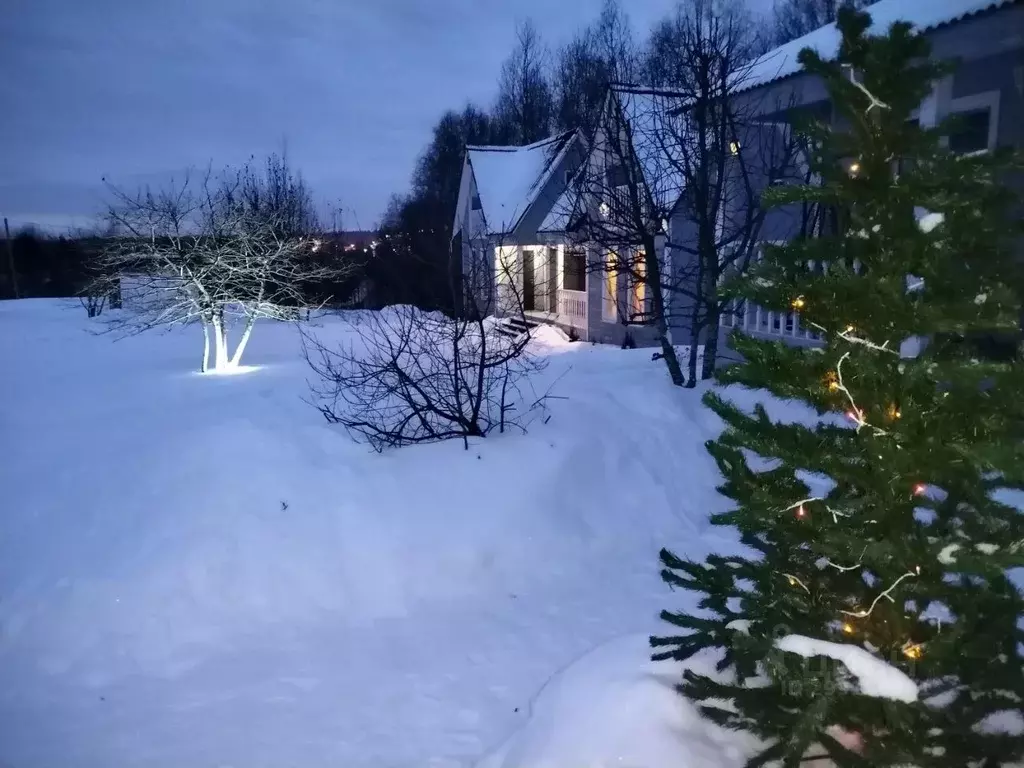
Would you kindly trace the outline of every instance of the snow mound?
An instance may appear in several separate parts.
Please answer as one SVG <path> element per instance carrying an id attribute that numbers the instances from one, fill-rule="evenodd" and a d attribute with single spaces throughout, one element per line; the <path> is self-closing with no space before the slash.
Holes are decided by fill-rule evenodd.
<path id="1" fill-rule="evenodd" d="M 751 737 L 721 729 L 708 721 L 673 688 L 681 679 L 683 664 L 651 661 L 647 635 L 629 635 L 598 647 L 554 677 L 536 697 L 527 724 L 478 764 L 476 768 L 536 768 L 638 766 L 645 768 L 740 768 L 757 747 Z M 706 658 L 695 658 L 687 664 L 710 674 L 713 664 Z"/>
<path id="2" fill-rule="evenodd" d="M 545 348 L 545 351 L 554 351 L 560 348 L 569 346 L 573 343 L 561 329 L 548 325 L 541 325 L 534 329 L 530 333 L 531 341 L 535 344 Z"/>

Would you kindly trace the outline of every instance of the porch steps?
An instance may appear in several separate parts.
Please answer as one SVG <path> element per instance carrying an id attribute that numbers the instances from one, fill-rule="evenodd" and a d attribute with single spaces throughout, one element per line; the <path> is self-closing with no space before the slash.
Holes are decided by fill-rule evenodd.
<path id="1" fill-rule="evenodd" d="M 526 317 L 508 317 L 501 320 L 496 326 L 496 331 L 500 334 L 512 338 L 517 338 L 532 329 L 538 327 L 541 323 L 537 320 Z"/>

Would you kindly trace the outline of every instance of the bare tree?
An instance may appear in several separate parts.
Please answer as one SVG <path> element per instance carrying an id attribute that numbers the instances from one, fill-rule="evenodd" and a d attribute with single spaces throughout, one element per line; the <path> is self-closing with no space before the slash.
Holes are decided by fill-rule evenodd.
<path id="1" fill-rule="evenodd" d="M 529 334 L 505 334 L 487 311 L 496 302 L 494 274 L 485 262 L 467 264 L 453 289 L 469 306 L 454 319 L 439 312 L 426 312 L 408 305 L 392 306 L 365 316 L 355 328 L 357 341 L 342 349 L 330 348 L 311 333 L 304 333 L 306 359 L 320 381 L 312 387 L 315 404 L 329 421 L 343 425 L 354 435 L 379 451 L 392 447 L 461 437 L 468 448 L 468 439 L 510 429 L 525 430 L 528 417 L 547 397 L 533 394 L 531 378 L 544 364 L 528 350 Z"/>
<path id="2" fill-rule="evenodd" d="M 214 350 L 212 370 L 220 372 L 237 369 L 258 318 L 298 319 L 298 308 L 307 303 L 302 287 L 313 281 L 335 278 L 347 267 L 318 263 L 313 257 L 321 241 L 294 233 L 293 203 L 274 205 L 253 198 L 259 186 L 250 169 L 226 171 L 215 179 L 209 171 L 200 179 L 188 173 L 182 183 L 155 190 L 148 188 L 132 193 L 110 185 L 111 202 L 107 216 L 119 235 L 107 239 L 94 267 L 99 277 L 90 294 L 105 293 L 111 280 L 119 281 L 125 310 L 110 321 L 110 330 L 130 334 L 182 324 L 199 323 L 203 328 L 204 344 L 201 371 L 210 371 L 211 336 Z M 232 352 L 228 341 L 232 319 L 241 321 L 241 335 Z"/>
<path id="3" fill-rule="evenodd" d="M 600 16 L 593 24 L 580 31 L 571 41 L 558 51 L 552 73 L 552 81 L 555 94 L 555 124 L 559 131 L 580 129 L 589 142 L 597 129 L 604 100 L 609 84 L 618 82 L 632 82 L 636 79 L 639 67 L 639 56 L 628 19 L 616 0 L 605 0 Z"/>
<path id="4" fill-rule="evenodd" d="M 766 215 L 760 197 L 765 188 L 793 176 L 795 148 L 791 130 L 762 116 L 773 111 L 744 91 L 747 68 L 758 46 L 756 31 L 740 5 L 709 0 L 683 0 L 673 16 L 654 30 L 645 67 L 660 88 L 616 87 L 611 90 L 604 126 L 584 183 L 592 206 L 584 236 L 615 255 L 593 268 L 614 273 L 630 285 L 625 305 L 629 321 L 653 324 L 673 383 L 693 386 L 698 378 L 712 376 L 717 358 L 720 320 L 733 299 L 722 287 L 729 275 L 743 271 L 757 252 Z M 688 375 L 684 376 L 676 354 L 672 328 L 688 328 Z M 703 348 L 703 370 L 696 367 Z"/>
<path id="5" fill-rule="evenodd" d="M 499 89 L 495 111 L 496 130 L 502 143 L 515 144 L 529 144 L 547 137 L 551 128 L 554 105 L 551 87 L 547 75 L 549 53 L 535 24 L 528 20 L 518 26 L 516 48 L 503 65 L 499 82 Z"/>
<path id="6" fill-rule="evenodd" d="M 774 45 L 780 45 L 800 37 L 835 21 L 840 8 L 845 7 L 861 8 L 873 0 L 776 0 L 773 7 Z"/>
<path id="7" fill-rule="evenodd" d="M 291 239 L 318 234 L 322 229 L 311 192 L 301 174 L 292 170 L 287 155 L 270 154 L 265 160 L 262 172 L 257 169 L 254 157 L 242 169 L 236 191 L 232 189 L 232 194 L 254 218 L 273 223 L 277 235 L 284 239 Z"/>

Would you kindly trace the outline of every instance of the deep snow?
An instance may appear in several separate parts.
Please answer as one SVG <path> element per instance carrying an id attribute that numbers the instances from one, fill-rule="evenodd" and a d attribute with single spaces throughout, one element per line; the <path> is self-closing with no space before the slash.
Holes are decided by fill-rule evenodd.
<path id="1" fill-rule="evenodd" d="M 536 423 L 527 435 L 494 436 L 464 449 L 456 442 L 375 454 L 326 422 L 304 401 L 307 374 L 295 328 L 282 322 L 259 325 L 247 352 L 248 374 L 225 377 L 197 375 L 201 336 L 194 328 L 121 340 L 91 335 L 78 305 L 44 301 L 0 302 L 0 371 L 3 511 L 0 536 L 0 766 L 348 766 L 466 765 L 480 758 L 527 722 L 530 702 L 552 675 L 608 640 L 660 630 L 656 612 L 686 599 L 665 590 L 658 576 L 656 551 L 666 545 L 698 557 L 733 545 L 707 529 L 707 515 L 724 504 L 713 491 L 718 474 L 702 443 L 721 427 L 693 393 L 672 388 L 649 352 L 570 344 L 545 336 L 546 380 L 559 379 L 548 424 Z M 347 318 L 323 318 L 318 334 L 339 341 L 352 338 Z"/>

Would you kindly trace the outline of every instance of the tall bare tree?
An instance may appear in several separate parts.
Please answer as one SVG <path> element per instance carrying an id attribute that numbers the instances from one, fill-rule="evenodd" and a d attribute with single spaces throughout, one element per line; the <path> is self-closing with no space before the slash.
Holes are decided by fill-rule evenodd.
<path id="1" fill-rule="evenodd" d="M 515 144 L 528 144 L 547 137 L 551 131 L 554 104 L 551 86 L 547 77 L 549 53 L 536 26 L 530 19 L 518 26 L 516 33 L 516 47 L 502 66 L 495 112 L 500 143 Z"/>
<path id="2" fill-rule="evenodd" d="M 716 365 L 720 322 L 732 299 L 722 287 L 730 275 L 744 270 L 757 253 L 766 216 L 760 197 L 766 188 L 796 175 L 796 145 L 788 126 L 776 124 L 762 116 L 775 111 L 744 89 L 747 68 L 759 45 L 755 27 L 739 4 L 706 0 L 682 0 L 671 17 L 654 29 L 645 65 L 657 88 L 612 88 L 606 121 L 585 181 L 588 198 L 597 203 L 588 218 L 587 237 L 615 256 L 596 268 L 614 272 L 636 287 L 630 294 L 626 305 L 655 327 L 672 380 L 693 386 L 698 378 L 711 376 Z M 674 345 L 688 344 L 687 375 L 683 375 Z M 688 339 L 675 338 L 673 328 L 688 328 Z M 703 367 L 697 370 L 702 348 Z"/>
<path id="3" fill-rule="evenodd" d="M 605 0 L 600 16 L 595 22 L 582 30 L 567 44 L 558 51 L 552 73 L 552 81 L 555 93 L 555 124 L 559 131 L 580 129 L 588 140 L 592 139 L 597 128 L 605 95 L 610 84 L 636 81 L 639 69 L 639 57 L 628 18 L 616 0 Z"/>
<path id="4" fill-rule="evenodd" d="M 684 325 L 690 329 L 689 381 L 711 376 L 717 363 L 721 317 L 732 301 L 723 284 L 729 276 L 744 271 L 758 252 L 767 213 L 760 196 L 769 186 L 798 178 L 798 146 L 789 125 L 766 116 L 784 113 L 791 105 L 765 101 L 769 98 L 747 90 L 750 64 L 764 47 L 763 37 L 744 6 L 736 0 L 681 0 L 673 16 L 654 32 L 648 61 L 651 68 L 659 67 L 663 85 L 671 86 L 677 106 L 670 118 L 661 120 L 656 136 L 662 143 L 661 151 L 684 191 L 675 208 L 669 248 L 676 264 L 670 289 L 682 299 L 673 303 L 675 311 L 684 313 Z M 703 370 L 697 371 L 697 349 L 703 346 Z M 791 229 L 789 222 L 779 221 L 783 231 Z M 789 212 L 774 214 L 784 220 Z"/>
<path id="5" fill-rule="evenodd" d="M 773 7 L 772 16 L 775 45 L 781 45 L 811 32 L 836 20 L 839 9 L 843 7 L 861 8 L 874 0 L 776 0 Z"/>

